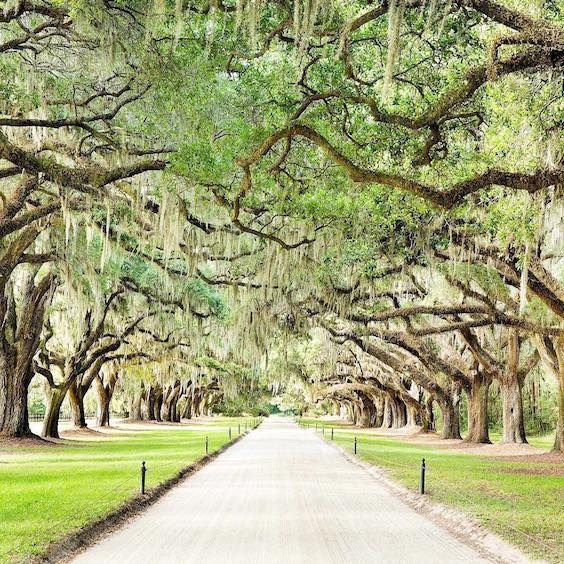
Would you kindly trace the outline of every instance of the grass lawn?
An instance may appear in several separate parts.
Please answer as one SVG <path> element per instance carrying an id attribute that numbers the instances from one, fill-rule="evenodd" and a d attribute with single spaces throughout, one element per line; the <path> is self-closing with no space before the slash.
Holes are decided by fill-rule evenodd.
<path id="1" fill-rule="evenodd" d="M 564 475 L 554 475 L 555 471 L 562 467 L 562 463 L 545 461 L 535 456 L 529 462 L 523 457 L 506 457 L 482 456 L 408 441 L 399 437 L 384 437 L 366 431 L 355 433 L 355 429 L 332 421 L 305 420 L 314 426 L 317 421 L 320 435 L 322 424 L 325 428 L 325 439 L 330 441 L 330 432 L 327 428 L 334 428 L 334 440 L 347 450 L 352 452 L 354 435 L 357 434 L 357 454 L 363 459 L 386 469 L 390 477 L 416 491 L 418 487 L 420 460 L 426 458 L 426 490 L 431 499 L 453 506 L 473 516 L 488 528 L 533 557 L 553 562 L 564 562 Z M 535 446 L 550 448 L 554 437 L 538 437 L 529 441 Z"/>
<path id="2" fill-rule="evenodd" d="M 145 460 L 147 467 L 147 487 L 152 487 L 174 475 L 178 470 L 205 455 L 205 437 L 209 436 L 209 452 L 213 452 L 228 442 L 228 426 L 232 427 L 233 439 L 237 436 L 237 427 L 240 421 L 244 432 L 245 418 L 220 418 L 205 422 L 205 426 L 213 425 L 213 430 L 186 426 L 175 428 L 168 427 L 130 431 L 115 431 L 98 439 L 93 435 L 83 440 L 69 440 L 63 445 L 24 448 L 0 447 L 0 562 L 20 561 L 41 552 L 49 542 L 111 511 L 138 492 L 141 461 Z"/>

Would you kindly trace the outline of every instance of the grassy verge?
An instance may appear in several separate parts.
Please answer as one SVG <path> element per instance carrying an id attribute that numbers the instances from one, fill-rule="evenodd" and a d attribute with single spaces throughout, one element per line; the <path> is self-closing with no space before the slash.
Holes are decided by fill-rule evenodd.
<path id="1" fill-rule="evenodd" d="M 309 420 L 310 426 L 317 422 L 319 435 L 324 424 L 325 428 L 325 439 L 330 440 L 330 432 L 327 428 L 334 427 L 334 441 L 352 453 L 354 436 L 357 435 L 357 456 L 386 470 L 391 477 L 414 491 L 418 487 L 420 460 L 425 457 L 427 469 L 426 479 L 428 496 L 433 500 L 453 506 L 474 517 L 488 528 L 533 557 L 552 562 L 564 562 L 564 480 L 564 476 L 555 474 L 562 466 L 562 462 L 544 460 L 535 456 L 529 462 L 523 457 L 507 457 L 481 456 L 409 441 L 404 438 L 379 436 L 369 432 L 355 433 L 355 429 L 333 422 Z M 551 447 L 551 437 L 540 437 L 531 441 L 536 446 Z"/>
<path id="2" fill-rule="evenodd" d="M 213 431 L 186 426 L 174 429 L 155 426 L 154 430 L 117 431 L 101 436 L 93 435 L 84 440 L 69 440 L 62 445 L 21 448 L 0 446 L 0 562 L 21 561 L 43 551 L 50 542 L 115 509 L 138 492 L 141 461 L 145 460 L 147 468 L 146 482 L 148 488 L 155 486 L 174 475 L 182 468 L 203 457 L 205 453 L 205 436 L 209 437 L 209 453 L 213 452 L 229 442 L 228 427 L 232 426 L 232 436 L 236 439 L 239 421 L 244 433 L 245 419 L 224 418 L 213 422 Z"/>

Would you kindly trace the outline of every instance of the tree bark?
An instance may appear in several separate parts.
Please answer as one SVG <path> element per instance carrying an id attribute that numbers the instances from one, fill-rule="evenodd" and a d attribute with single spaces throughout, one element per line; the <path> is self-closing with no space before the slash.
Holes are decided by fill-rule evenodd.
<path id="1" fill-rule="evenodd" d="M 558 415 L 555 436 L 555 441 L 553 447 L 553 452 L 564 452 L 564 335 L 552 340 L 537 337 L 535 341 L 537 350 L 546 369 L 555 377 L 557 384 Z"/>
<path id="2" fill-rule="evenodd" d="M 553 447 L 553 451 L 558 452 L 564 452 L 564 359 L 563 357 L 559 372 L 558 401 L 558 416 L 555 440 Z"/>
<path id="3" fill-rule="evenodd" d="M 376 427 L 382 427 L 383 422 L 384 406 L 384 401 L 381 395 L 379 395 L 375 403 L 375 407 L 376 411 L 374 425 Z"/>
<path id="4" fill-rule="evenodd" d="M 163 402 L 163 393 L 160 387 L 155 390 L 155 395 L 153 407 L 153 419 L 158 422 L 162 421 L 161 415 L 161 411 Z"/>
<path id="5" fill-rule="evenodd" d="M 183 415 L 184 419 L 191 419 L 192 417 L 192 400 L 190 396 L 191 395 L 186 395 L 186 402 L 184 406 Z"/>
<path id="6" fill-rule="evenodd" d="M 502 443 L 527 443 L 525 432 L 522 393 L 523 380 L 519 375 L 520 339 L 518 333 L 514 330 L 508 331 L 508 340 L 505 372 L 499 377 L 499 381 L 502 397 L 503 429 Z"/>
<path id="7" fill-rule="evenodd" d="M 406 407 L 406 414 L 407 412 L 406 425 L 409 426 L 415 426 L 417 425 L 418 417 L 419 412 L 417 410 L 415 406 L 409 405 L 407 406 Z"/>
<path id="8" fill-rule="evenodd" d="M 468 434 L 465 441 L 475 443 L 491 443 L 489 438 L 488 401 L 489 388 L 491 384 L 491 379 L 482 374 L 477 374 L 474 379 L 470 389 L 467 395 L 468 405 Z"/>
<path id="9" fill-rule="evenodd" d="M 433 409 L 434 397 L 429 397 L 425 403 L 426 417 L 428 424 L 428 431 L 434 431 L 436 430 L 434 413 Z"/>
<path id="10" fill-rule="evenodd" d="M 391 428 L 393 423 L 393 419 L 391 403 L 391 399 L 389 394 L 385 396 L 383 413 L 382 428 Z"/>
<path id="11" fill-rule="evenodd" d="M 111 396 L 108 390 L 102 381 L 98 376 L 95 380 L 96 397 L 97 401 L 96 424 L 97 427 L 102 427 L 109 426 L 110 422 L 110 410 Z"/>
<path id="12" fill-rule="evenodd" d="M 42 437 L 59 438 L 58 426 L 60 415 L 60 410 L 68 389 L 68 386 L 57 387 L 49 388 L 49 391 L 47 401 L 47 406 L 43 424 Z"/>
<path id="13" fill-rule="evenodd" d="M 201 395 L 199 391 L 196 391 L 193 396 L 192 403 L 192 413 L 194 417 L 198 417 L 200 415 Z"/>
<path id="14" fill-rule="evenodd" d="M 28 387 L 31 380 L 30 376 L 12 366 L 10 361 L 4 354 L 0 354 L 0 435 L 14 437 L 24 437 L 33 435 L 29 426 L 28 411 Z"/>
<path id="15" fill-rule="evenodd" d="M 143 419 L 142 410 L 142 402 L 144 395 L 143 383 L 141 386 L 141 390 L 135 392 L 131 400 L 129 414 L 129 419 L 135 421 Z"/>
<path id="16" fill-rule="evenodd" d="M 155 390 L 153 385 L 149 385 L 146 390 L 144 401 L 143 419 L 150 420 L 155 420 Z"/>
<path id="17" fill-rule="evenodd" d="M 361 392 L 357 392 L 360 398 L 359 408 L 360 412 L 360 416 L 357 424 L 361 427 L 370 427 L 374 425 L 375 419 L 375 412 L 376 410 L 373 401 L 365 394 Z"/>
<path id="18" fill-rule="evenodd" d="M 33 435 L 29 426 L 28 411 L 28 389 L 34 374 L 33 369 L 33 360 L 38 348 L 45 315 L 45 307 L 54 284 L 54 277 L 50 274 L 44 277 L 38 284 L 34 285 L 35 271 L 30 271 L 25 278 L 22 304 L 17 309 L 12 289 L 0 275 L 0 319 L 2 319 L 2 330 L 0 334 L 0 435 L 12 437 L 24 437 Z M 9 272 L 1 274 L 7 276 Z"/>
<path id="19" fill-rule="evenodd" d="M 556 431 L 555 442 L 553 447 L 553 451 L 558 452 L 564 452 L 564 337 L 561 337 L 555 341 L 555 348 L 558 367 L 558 417 Z"/>
<path id="20" fill-rule="evenodd" d="M 397 397 L 391 397 L 392 423 L 392 428 L 400 428 L 405 426 L 407 422 L 407 416 L 405 403 Z"/>
<path id="21" fill-rule="evenodd" d="M 163 421 L 174 422 L 176 417 L 176 404 L 181 387 L 180 381 L 176 381 L 173 386 L 164 392 L 163 393 L 163 399 L 161 413 L 161 417 Z"/>
<path id="22" fill-rule="evenodd" d="M 527 442 L 524 425 L 524 419 L 522 395 L 522 384 L 516 376 L 513 378 L 504 380 L 500 382 L 503 406 L 503 432 L 502 443 L 517 443 L 522 444 Z"/>
<path id="23" fill-rule="evenodd" d="M 442 425 L 441 438 L 446 439 L 461 439 L 460 430 L 459 412 L 458 403 L 455 403 L 451 398 L 449 398 L 438 402 L 441 411 L 442 419 Z"/>
<path id="24" fill-rule="evenodd" d="M 74 428 L 87 428 L 87 424 L 85 419 L 84 400 L 84 392 L 79 384 L 75 383 L 69 386 L 68 395 L 71 413 L 71 418 Z"/>
<path id="25" fill-rule="evenodd" d="M 370 427 L 370 420 L 371 422 L 370 412 L 367 406 L 364 401 L 358 406 L 359 410 L 359 417 L 357 422 L 357 426 L 362 427 Z"/>
<path id="26" fill-rule="evenodd" d="M 180 415 L 180 411 L 178 408 L 178 398 L 177 398 L 172 402 L 171 409 L 171 421 L 179 423 L 181 418 Z"/>

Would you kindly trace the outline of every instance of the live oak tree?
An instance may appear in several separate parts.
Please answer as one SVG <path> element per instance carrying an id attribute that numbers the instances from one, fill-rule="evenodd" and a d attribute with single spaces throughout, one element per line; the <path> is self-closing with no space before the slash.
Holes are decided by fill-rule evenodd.
<path id="1" fill-rule="evenodd" d="M 433 426 L 434 404 L 442 411 L 443 437 L 460 437 L 459 408 L 463 397 L 468 405 L 468 441 L 489 442 L 488 402 L 492 385 L 503 390 L 504 441 L 526 442 L 523 389 L 533 370 L 545 369 L 558 384 L 559 412 L 555 449 L 564 449 L 562 229 L 558 222 L 562 204 L 561 86 L 564 43 L 561 8 L 555 3 L 499 2 L 488 0 L 345 2 L 265 1 L 257 2 L 77 1 L 3 2 L 0 18 L 0 58 L 3 99 L 0 115 L 0 263 L 1 269 L 0 434 L 27 435 L 26 388 L 36 372 L 48 381 L 53 406 L 68 393 L 77 426 L 85 425 L 83 397 L 95 385 L 99 399 L 99 424 L 108 424 L 110 397 L 127 396 L 130 417 L 175 420 L 242 398 L 256 398 L 252 391 L 267 374 L 273 389 L 294 389 L 285 372 L 363 424 Z M 289 342 L 309 343 L 313 334 L 326 334 L 329 361 L 316 366 L 315 353 L 305 345 L 300 359 L 290 363 L 283 351 Z M 57 408 L 48 410 L 46 434 L 56 435 Z M 89 252 L 93 255 L 87 277 L 79 261 Z M 98 291 L 68 291 L 85 280 Z M 69 341 L 68 320 L 81 325 Z"/>

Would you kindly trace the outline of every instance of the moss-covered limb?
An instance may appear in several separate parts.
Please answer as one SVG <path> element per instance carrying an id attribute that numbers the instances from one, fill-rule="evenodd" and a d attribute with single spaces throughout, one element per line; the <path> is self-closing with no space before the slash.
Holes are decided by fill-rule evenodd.
<path id="1" fill-rule="evenodd" d="M 41 158 L 14 145 L 4 133 L 0 132 L 0 157 L 8 161 L 33 175 L 42 174 L 49 180 L 62 186 L 75 189 L 81 192 L 87 192 L 92 189 L 100 189 L 111 183 L 149 171 L 156 170 L 164 170 L 166 162 L 156 159 L 152 159 L 141 161 L 131 164 L 108 169 L 102 166 L 88 166 L 81 168 L 72 168 Z"/>
<path id="2" fill-rule="evenodd" d="M 490 264 L 503 276 L 507 283 L 517 288 L 521 285 L 522 266 L 515 250 L 510 248 L 501 254 L 499 247 L 491 243 L 485 243 L 475 239 L 471 240 L 463 234 L 455 231 L 453 235 L 453 242 L 465 250 L 468 254 Z M 538 257 L 533 257 L 530 262 L 526 279 L 528 289 L 541 300 L 556 314 L 561 318 L 564 314 L 564 287 L 544 265 Z"/>
<path id="3" fill-rule="evenodd" d="M 429 185 L 401 176 L 364 168 L 357 164 L 336 147 L 323 135 L 308 125 L 295 124 L 272 134 L 250 154 L 240 161 L 241 166 L 246 170 L 240 196 L 247 194 L 251 187 L 250 166 L 255 164 L 271 150 L 282 138 L 293 137 L 304 137 L 319 147 L 333 162 L 342 167 L 353 182 L 364 183 L 375 183 L 410 192 L 429 201 L 439 207 L 449 209 L 462 202 L 465 197 L 485 188 L 497 185 L 533 193 L 564 181 L 564 171 L 560 169 L 550 170 L 539 169 L 532 174 L 492 169 L 468 179 L 459 182 L 445 189 Z M 234 213 L 238 218 L 238 211 L 236 207 Z"/>

